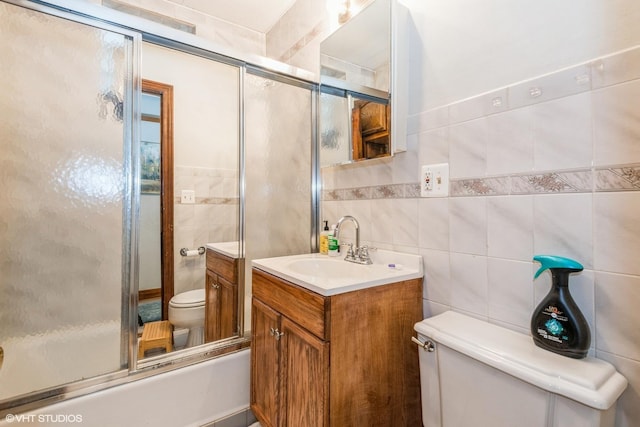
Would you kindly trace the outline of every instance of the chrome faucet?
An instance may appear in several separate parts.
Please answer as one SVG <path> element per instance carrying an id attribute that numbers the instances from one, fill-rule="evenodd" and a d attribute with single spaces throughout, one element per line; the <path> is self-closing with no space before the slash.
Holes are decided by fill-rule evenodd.
<path id="1" fill-rule="evenodd" d="M 360 229 L 358 221 L 353 216 L 347 215 L 340 218 L 337 223 L 335 230 L 335 237 L 339 242 L 339 236 L 342 224 L 346 221 L 349 220 L 354 223 L 356 235 L 355 240 L 355 250 L 352 243 L 350 247 L 344 259 L 348 261 L 367 265 L 372 263 L 368 253 L 368 247 L 360 247 Z"/>

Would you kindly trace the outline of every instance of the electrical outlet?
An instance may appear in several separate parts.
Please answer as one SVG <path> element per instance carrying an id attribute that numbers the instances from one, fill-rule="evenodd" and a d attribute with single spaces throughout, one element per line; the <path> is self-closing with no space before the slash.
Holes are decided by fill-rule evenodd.
<path id="1" fill-rule="evenodd" d="M 181 203 L 184 204 L 194 204 L 195 202 L 195 191 L 191 190 L 182 190 L 181 195 Z"/>
<path id="2" fill-rule="evenodd" d="M 423 165 L 421 168 L 420 182 L 421 186 L 421 197 L 448 197 L 449 193 L 449 163 L 442 163 L 440 164 Z"/>

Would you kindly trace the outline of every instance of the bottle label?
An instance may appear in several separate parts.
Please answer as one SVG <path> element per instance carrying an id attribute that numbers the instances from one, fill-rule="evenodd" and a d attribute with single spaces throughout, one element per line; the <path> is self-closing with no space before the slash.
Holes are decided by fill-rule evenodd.
<path id="1" fill-rule="evenodd" d="M 329 240 L 328 236 L 324 235 L 321 235 L 319 241 L 320 239 L 319 252 L 322 254 L 327 254 L 328 252 L 328 240 Z"/>
<path id="2" fill-rule="evenodd" d="M 574 332 L 568 319 L 561 310 L 557 307 L 549 305 L 540 314 L 536 320 L 537 332 L 540 337 L 545 340 L 554 343 L 563 348 L 567 347 L 573 339 Z"/>

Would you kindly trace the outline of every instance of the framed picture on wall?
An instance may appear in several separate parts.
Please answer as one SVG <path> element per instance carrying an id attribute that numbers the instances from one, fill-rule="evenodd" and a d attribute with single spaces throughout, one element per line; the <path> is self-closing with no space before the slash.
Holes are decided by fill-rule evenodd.
<path id="1" fill-rule="evenodd" d="M 140 149 L 141 151 L 140 157 L 141 165 L 141 192 L 144 194 L 160 194 L 160 173 L 161 169 L 160 158 L 160 143 L 142 141 Z"/>

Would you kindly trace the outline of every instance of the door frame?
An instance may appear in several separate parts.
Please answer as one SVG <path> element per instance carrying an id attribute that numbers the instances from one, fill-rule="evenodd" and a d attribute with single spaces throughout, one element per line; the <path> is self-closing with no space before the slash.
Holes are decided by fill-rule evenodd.
<path id="1" fill-rule="evenodd" d="M 161 289 L 162 311 L 162 319 L 167 321 L 169 302 L 174 294 L 174 226 L 173 222 L 174 190 L 173 165 L 173 86 L 150 80 L 142 79 L 142 92 L 160 96 L 161 100 L 160 124 L 161 128 L 160 153 L 161 172 L 160 176 L 161 186 L 160 194 L 161 204 L 160 210 L 161 222 L 161 272 L 162 282 Z"/>

